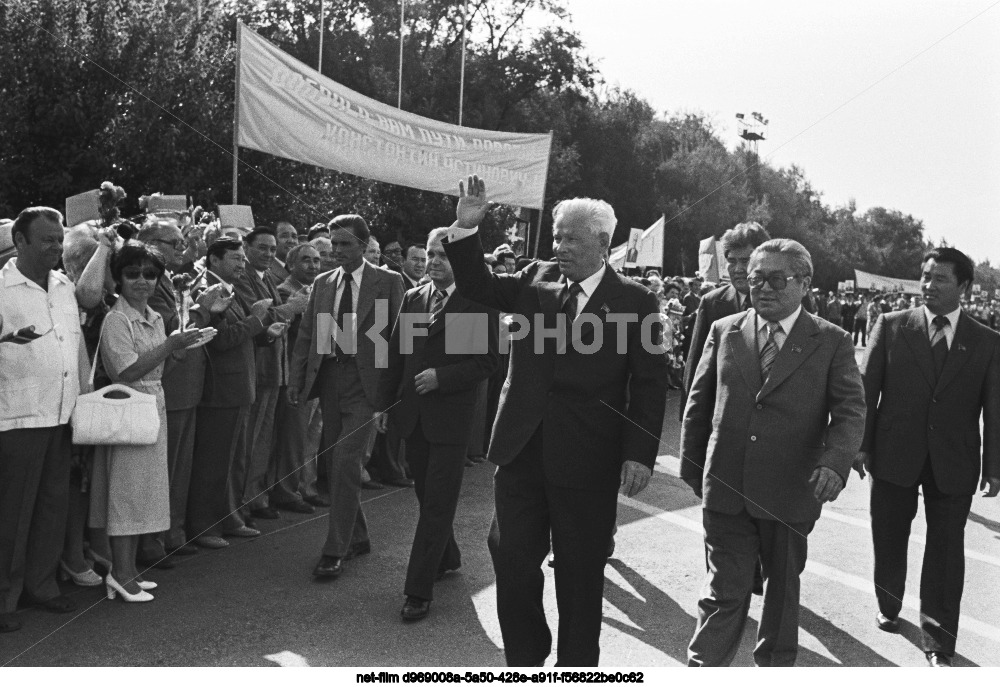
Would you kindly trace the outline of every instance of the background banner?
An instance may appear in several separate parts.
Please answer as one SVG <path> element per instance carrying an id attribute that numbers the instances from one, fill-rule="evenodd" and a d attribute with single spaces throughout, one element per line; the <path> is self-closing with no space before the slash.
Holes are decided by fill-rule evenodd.
<path id="1" fill-rule="evenodd" d="M 534 208 L 542 208 L 552 134 L 528 134 L 486 131 L 457 126 L 410 114 L 352 91 L 303 64 L 240 24 L 238 145 L 283 157 L 380 181 L 457 196 L 457 181 L 475 173 L 486 181 L 491 202 Z"/>

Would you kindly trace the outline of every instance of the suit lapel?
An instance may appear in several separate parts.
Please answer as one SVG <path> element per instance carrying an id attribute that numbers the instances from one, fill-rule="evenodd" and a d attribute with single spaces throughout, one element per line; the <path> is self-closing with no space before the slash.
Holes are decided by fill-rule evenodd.
<path id="1" fill-rule="evenodd" d="M 556 314 L 561 308 L 561 297 L 566 284 L 564 276 L 560 276 L 558 280 L 554 281 L 542 281 L 537 283 L 540 308 L 543 313 Z"/>
<path id="2" fill-rule="evenodd" d="M 941 374 L 934 391 L 939 392 L 952 382 L 970 356 L 976 344 L 978 335 L 967 315 L 961 311 L 958 321 L 956 331 Z"/>
<path id="3" fill-rule="evenodd" d="M 755 318 L 752 313 L 748 313 L 734 323 L 724 339 L 732 352 L 737 365 L 749 388 L 756 394 L 760 391 L 762 384 L 760 370 L 759 359 L 756 348 L 756 341 Z"/>
<path id="4" fill-rule="evenodd" d="M 818 332 L 818 328 L 808 313 L 803 308 L 773 363 L 768 377 L 756 398 L 760 400 L 783 382 L 812 354 L 819 344 L 815 337 Z"/>
<path id="5" fill-rule="evenodd" d="M 918 367 L 929 387 L 933 390 L 936 385 L 936 377 L 932 353 L 927 332 L 927 325 L 922 308 L 916 308 L 911 310 L 907 319 L 901 329 L 904 340 L 906 340 L 912 351 Z"/>

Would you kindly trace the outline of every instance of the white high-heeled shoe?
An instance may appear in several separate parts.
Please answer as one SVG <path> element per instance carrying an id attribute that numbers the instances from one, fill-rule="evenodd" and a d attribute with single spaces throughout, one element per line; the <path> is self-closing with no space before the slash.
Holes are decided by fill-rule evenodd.
<path id="1" fill-rule="evenodd" d="M 159 586 L 156 582 L 143 580 L 137 580 L 137 584 L 139 585 L 140 589 L 148 591 L 155 589 Z"/>
<path id="2" fill-rule="evenodd" d="M 155 599 L 147 590 L 142 590 L 137 594 L 131 594 L 109 574 L 105 579 L 106 590 L 108 599 L 113 600 L 119 593 L 125 602 L 147 602 Z"/>
<path id="3" fill-rule="evenodd" d="M 59 561 L 60 577 L 64 580 L 71 580 L 75 585 L 83 587 L 93 587 L 100 586 L 102 582 L 101 577 L 93 570 L 89 568 L 82 572 L 76 572 L 69 568 L 65 562 L 61 560 Z"/>

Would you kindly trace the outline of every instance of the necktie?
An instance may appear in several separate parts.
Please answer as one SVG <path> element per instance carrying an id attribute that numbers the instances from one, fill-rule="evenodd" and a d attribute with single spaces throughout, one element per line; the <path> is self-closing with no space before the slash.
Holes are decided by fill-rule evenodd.
<path id="1" fill-rule="evenodd" d="M 570 322 L 576 319 L 578 304 L 578 295 L 584 291 L 579 283 L 574 283 L 569 286 L 562 310 L 568 317 Z"/>
<path id="2" fill-rule="evenodd" d="M 769 334 L 766 342 L 760 353 L 760 362 L 762 378 L 766 381 L 774 361 L 779 351 L 775 336 L 783 331 L 780 323 L 767 324 Z"/>
<path id="3" fill-rule="evenodd" d="M 432 299 L 430 314 L 433 318 L 443 307 L 446 295 L 446 291 L 439 290 L 435 290 Z"/>
<path id="4" fill-rule="evenodd" d="M 343 276 L 344 287 L 337 311 L 336 320 L 338 327 L 343 331 L 345 318 L 349 313 L 353 312 L 353 298 L 352 279 L 351 274 L 345 272 Z M 338 356 L 344 353 L 338 344 L 334 350 L 334 355 Z"/>
<path id="5" fill-rule="evenodd" d="M 742 309 L 743 311 L 747 311 L 751 310 L 752 306 L 751 298 L 750 298 L 749 294 L 743 296 Z"/>
<path id="6" fill-rule="evenodd" d="M 948 318 L 939 314 L 933 318 L 932 322 L 934 329 L 931 339 L 931 344 L 932 352 L 935 368 L 936 376 L 940 377 L 948 352 L 947 338 L 945 334 L 944 328 L 950 324 Z"/>

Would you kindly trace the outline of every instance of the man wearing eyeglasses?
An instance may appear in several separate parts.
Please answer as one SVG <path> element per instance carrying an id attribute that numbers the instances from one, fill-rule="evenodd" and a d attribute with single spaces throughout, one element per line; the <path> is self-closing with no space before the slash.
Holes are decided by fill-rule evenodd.
<path id="1" fill-rule="evenodd" d="M 799 576 L 805 568 L 808 536 L 820 514 L 823 503 L 835 500 L 844 486 L 864 433 L 865 397 L 850 335 L 802 309 L 801 302 L 811 283 L 812 265 L 810 253 L 799 243 L 786 239 L 773 239 L 753 250 L 748 267 L 752 310 L 722 318 L 711 326 L 691 387 L 683 422 L 681 445 L 681 477 L 703 501 L 703 519 L 709 571 L 698 606 L 698 623 L 688 650 L 689 666 L 730 665 L 740 644 L 749 609 L 756 561 L 760 558 L 764 580 L 764 605 L 753 659 L 758 666 L 794 665 L 798 644 Z"/>

